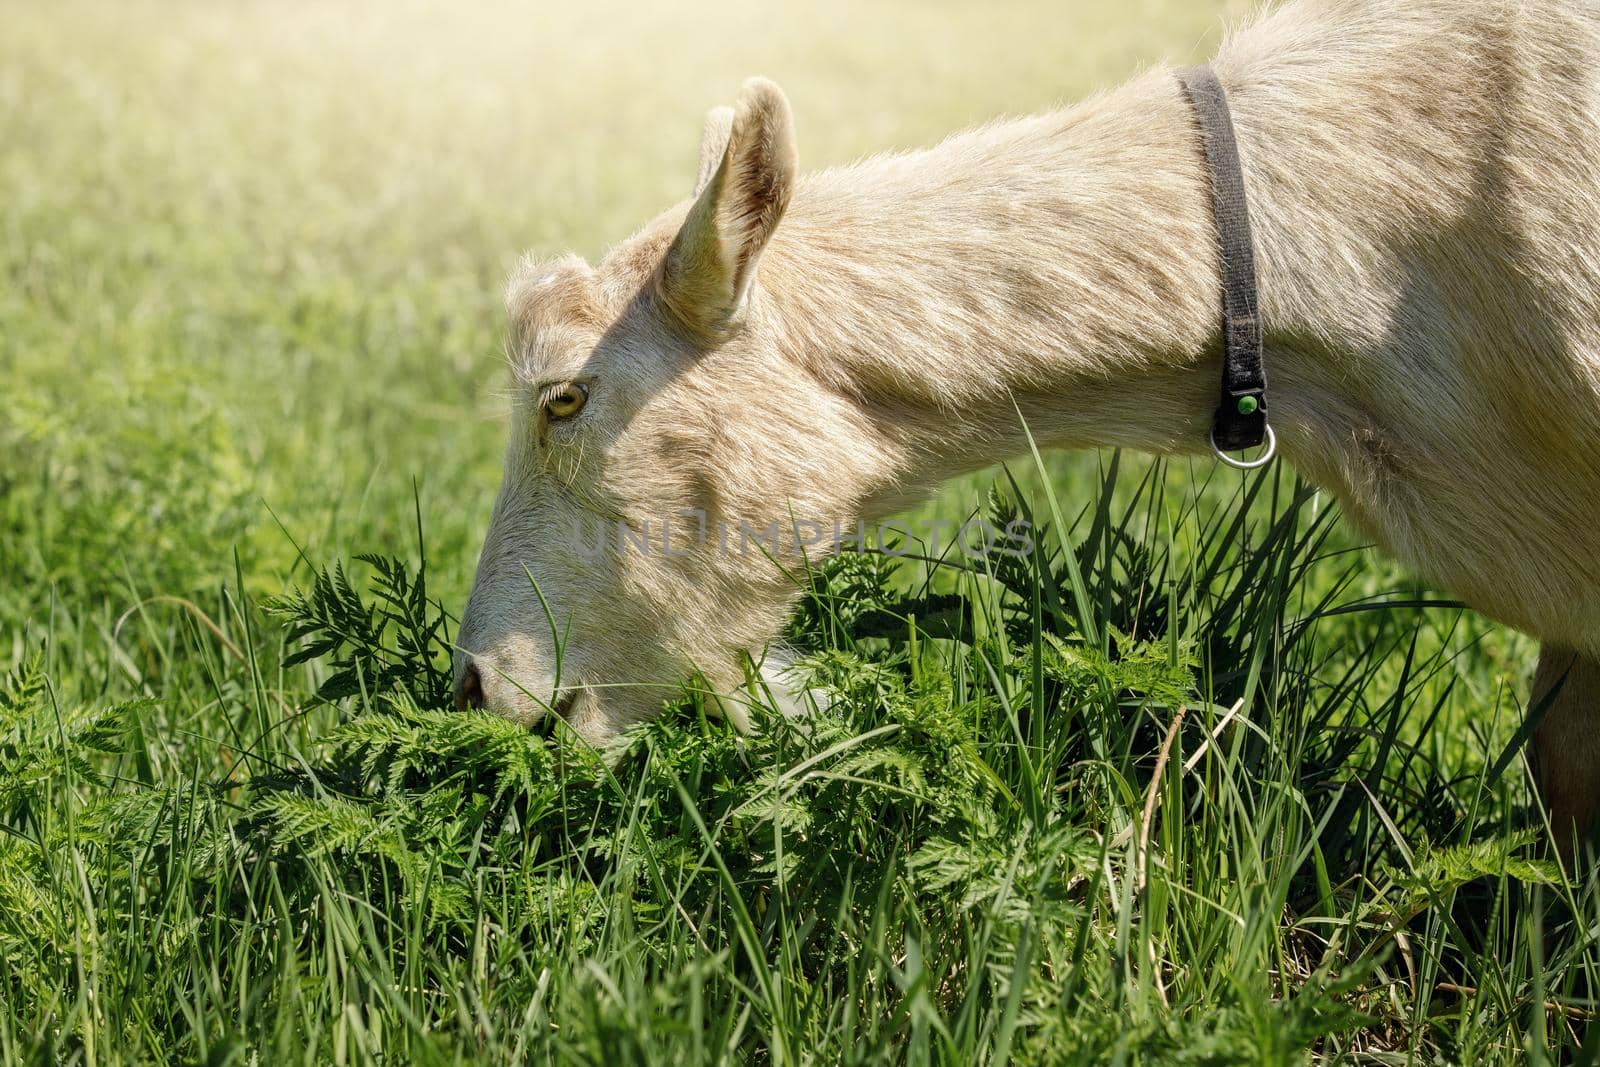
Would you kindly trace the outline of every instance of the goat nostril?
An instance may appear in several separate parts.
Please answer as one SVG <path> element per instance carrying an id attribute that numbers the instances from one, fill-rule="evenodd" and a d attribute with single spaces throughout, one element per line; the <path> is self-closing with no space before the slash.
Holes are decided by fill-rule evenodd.
<path id="1" fill-rule="evenodd" d="M 456 695 L 455 703 L 458 710 L 467 708 L 482 709 L 484 705 L 484 700 L 480 674 L 475 664 L 469 664 L 464 673 Z"/>
<path id="2" fill-rule="evenodd" d="M 575 688 L 557 693 L 551 708 L 556 716 L 566 720 L 576 700 L 579 691 Z"/>

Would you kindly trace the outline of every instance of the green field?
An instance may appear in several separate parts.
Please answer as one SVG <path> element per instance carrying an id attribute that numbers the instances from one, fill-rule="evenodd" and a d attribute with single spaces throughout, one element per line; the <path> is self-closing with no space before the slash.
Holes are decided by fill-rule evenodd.
<path id="1" fill-rule="evenodd" d="M 1030 460 L 955 485 L 929 508 L 941 516 L 1027 511 L 1048 531 L 1035 558 L 992 572 L 851 555 L 821 569 L 789 636 L 838 703 L 807 724 L 758 715 L 758 733 L 737 737 L 693 690 L 607 762 L 568 736 L 440 710 L 448 648 L 494 495 L 506 430 L 501 285 L 521 252 L 596 254 L 690 190 L 702 114 L 759 72 L 788 90 L 808 167 L 931 141 L 963 125 L 1067 102 L 1156 62 L 1201 59 L 1246 4 L 1209 1 L 581 5 L 0 3 L 0 1061 L 7 1063 L 508 1063 L 1593 1063 L 1600 1054 L 1600 888 L 1548 862 L 1525 763 L 1515 750 L 1534 649 L 1380 559 L 1286 468 L 1255 477 L 1110 453 Z"/>

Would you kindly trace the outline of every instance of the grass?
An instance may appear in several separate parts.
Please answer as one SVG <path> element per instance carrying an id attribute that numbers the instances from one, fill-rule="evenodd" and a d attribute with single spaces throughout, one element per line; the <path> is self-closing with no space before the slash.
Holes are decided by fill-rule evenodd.
<path id="1" fill-rule="evenodd" d="M 0 49 L 0 999 L 0 1061 L 24 1063 L 1300 1063 L 1593 1063 L 1600 907 L 1594 876 L 1549 864 L 1516 737 L 1533 649 L 1374 557 L 1288 469 L 1251 476 L 1111 454 L 1031 460 L 954 485 L 927 514 L 1030 515 L 1044 532 L 1034 557 L 978 570 L 964 561 L 848 555 L 822 567 L 789 635 L 836 702 L 805 723 L 757 712 L 758 732 L 737 737 L 694 688 L 608 762 L 570 738 L 440 710 L 447 648 L 500 471 L 500 280 L 523 249 L 597 251 L 688 189 L 701 113 L 757 71 L 787 86 L 810 164 L 929 140 L 964 124 L 1081 95 L 1152 60 L 1203 56 L 1231 4 L 1166 1 L 871 6 L 826 3 L 773 9 L 717 4 L 531 11 L 509 6 L 5 6 Z"/>

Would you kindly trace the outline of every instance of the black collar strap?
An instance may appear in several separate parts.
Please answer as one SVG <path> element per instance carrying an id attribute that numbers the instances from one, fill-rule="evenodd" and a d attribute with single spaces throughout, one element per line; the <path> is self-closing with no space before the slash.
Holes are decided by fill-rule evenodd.
<path id="1" fill-rule="evenodd" d="M 1211 428 L 1211 444 L 1219 457 L 1231 465 L 1248 469 L 1264 465 L 1275 451 L 1276 441 L 1268 421 L 1262 333 L 1252 235 L 1240 157 L 1226 92 L 1211 67 L 1191 67 L 1177 73 L 1198 119 L 1210 182 L 1220 254 L 1222 297 L 1223 371 L 1220 402 Z M 1251 462 L 1235 459 L 1225 453 L 1253 448 L 1266 441 L 1267 452 Z"/>

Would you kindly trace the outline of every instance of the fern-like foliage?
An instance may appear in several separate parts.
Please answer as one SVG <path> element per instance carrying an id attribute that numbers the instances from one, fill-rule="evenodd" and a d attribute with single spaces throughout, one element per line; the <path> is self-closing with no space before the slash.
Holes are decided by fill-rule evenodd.
<path id="1" fill-rule="evenodd" d="M 102 780 L 96 755 L 119 752 L 124 746 L 126 718 L 138 707 L 132 703 L 105 708 L 57 707 L 49 698 L 41 663 L 38 657 L 0 679 L 0 820 L 26 819 L 30 806 L 41 798 L 52 783 L 74 779 L 91 784 Z"/>
<path id="2" fill-rule="evenodd" d="M 0 821 L 25 828 L 40 797 L 74 782 L 106 786 L 79 806 L 69 842 L 48 834 L 0 836 L 0 909 L 21 917 L 0 929 L 0 958 L 15 976 L 0 995 L 30 995 L 28 960 L 72 961 L 81 930 L 50 912 L 53 855 L 76 850 L 98 871 L 175 870 L 195 884 L 196 915 L 240 922 L 242 887 L 268 877 L 286 916 L 315 915 L 333 898 L 403 919 L 363 934 L 379 942 L 420 932 L 432 952 L 460 961 L 496 952 L 506 981 L 568 967 L 624 916 L 648 956 L 689 923 L 712 955 L 783 930 L 786 974 L 818 991 L 854 989 L 868 940 L 877 938 L 892 981 L 906 986 L 862 1007 L 889 1017 L 925 994 L 1011 1004 L 1029 1057 L 1046 1063 L 1063 1047 L 1098 1063 L 1133 1042 L 1158 1062 L 1288 1062 L 1282 1055 L 1364 1024 L 1357 968 L 1323 974 L 1313 958 L 1271 1000 L 1239 994 L 1205 1016 L 1146 1018 L 1111 1028 L 1115 1007 L 1079 1016 L 1056 977 L 1069 960 L 1078 971 L 1111 973 L 1121 935 L 1107 937 L 1106 916 L 1131 906 L 1130 834 L 1169 722 L 1179 752 L 1201 751 L 1208 723 L 1176 709 L 1199 706 L 1202 664 L 1221 698 L 1245 684 L 1228 673 L 1270 622 L 1281 639 L 1260 661 L 1261 677 L 1289 686 L 1295 639 L 1255 587 L 1269 576 L 1290 581 L 1320 527 L 1279 524 L 1251 551 L 1215 552 L 1179 579 L 1129 532 L 1132 522 L 1103 519 L 1072 549 L 1038 529 L 1033 558 L 999 557 L 988 575 L 995 600 L 969 586 L 909 589 L 890 557 L 850 553 L 819 566 L 792 631 L 798 668 L 833 699 L 801 722 L 756 702 L 753 734 L 740 736 L 692 689 L 602 755 L 558 727 L 542 734 L 484 713 L 447 710 L 451 619 L 426 592 L 425 567 L 370 555 L 365 586 L 337 565 L 318 571 L 309 589 L 272 602 L 296 647 L 284 662 L 322 672 L 316 695 L 338 708 L 291 759 L 257 758 L 223 781 L 131 782 L 109 770 L 143 708 L 57 709 L 36 663 L 0 684 Z M 1517 841 L 1427 852 L 1361 913 L 1365 928 L 1393 931 L 1438 904 L 1438 892 L 1490 877 L 1537 885 L 1553 878 Z M 1252 756 L 1258 730 L 1225 735 L 1229 761 L 1190 776 L 1175 759 L 1165 776 L 1159 828 L 1181 841 L 1180 820 L 1206 821 L 1220 786 L 1242 794 L 1280 779 Z M 946 960 L 941 989 L 915 993 L 916 929 L 947 932 L 976 952 L 972 965 Z M 1184 888 L 1197 860 L 1156 833 L 1141 847 L 1162 893 Z M 1206 632 L 1168 635 L 1171 617 L 1211 596 Z M 291 956 L 323 952 L 316 926 L 284 925 Z M 1093 641 L 1077 628 L 1077 581 L 1102 610 Z M 996 526 L 1032 517 L 997 494 L 989 505 Z M 186 917 L 151 944 L 158 957 L 192 929 Z M 511 902 L 503 925 L 483 923 L 483 901 Z M 131 927 L 132 896 L 102 905 Z M 1312 890 L 1331 899 L 1344 891 L 1333 877 Z M 1296 908 L 1292 883 L 1270 912 Z M 884 910 L 906 890 L 907 910 Z M 1336 856 L 1332 832 L 1318 846 Z"/>
<path id="3" fill-rule="evenodd" d="M 269 601 L 268 609 L 288 621 L 288 640 L 305 642 L 285 659 L 286 667 L 326 659 L 331 670 L 317 689 L 318 698 L 330 702 L 363 693 L 380 698 L 402 693 L 419 708 L 446 707 L 450 696 L 450 660 L 452 646 L 447 634 L 448 614 L 426 594 L 426 564 L 418 566 L 414 577 L 405 562 L 378 555 L 363 555 L 356 558 L 372 567 L 370 602 L 354 587 L 341 563 L 318 571 L 309 592 L 297 592 Z"/>

